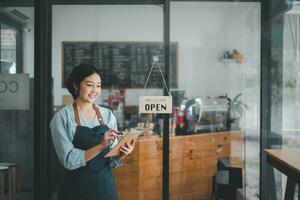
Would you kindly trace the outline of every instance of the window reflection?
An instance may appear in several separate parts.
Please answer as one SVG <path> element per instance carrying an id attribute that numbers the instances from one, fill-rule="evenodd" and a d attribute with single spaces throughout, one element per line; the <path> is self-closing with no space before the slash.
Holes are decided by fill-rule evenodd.
<path id="1" fill-rule="evenodd" d="M 16 39 L 17 31 L 12 28 L 9 27 L 4 24 L 1 24 L 1 62 L 0 67 L 1 65 L 0 72 L 2 74 L 15 74 L 16 72 L 16 55 L 17 49 L 16 50 L 17 43 L 16 45 L 17 37 Z"/>

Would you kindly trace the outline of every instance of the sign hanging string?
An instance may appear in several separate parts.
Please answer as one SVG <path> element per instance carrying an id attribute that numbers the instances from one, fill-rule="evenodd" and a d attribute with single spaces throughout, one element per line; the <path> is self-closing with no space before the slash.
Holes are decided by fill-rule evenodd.
<path id="1" fill-rule="evenodd" d="M 163 83 L 169 95 L 170 96 L 171 96 L 170 92 L 167 86 L 163 73 L 160 66 L 159 61 L 158 63 L 159 57 L 157 56 L 153 56 L 153 62 L 149 73 L 144 86 L 143 93 L 144 95 L 146 87 L 149 80 L 151 74 L 155 64 L 156 62 L 159 69 L 161 76 L 163 80 Z"/>

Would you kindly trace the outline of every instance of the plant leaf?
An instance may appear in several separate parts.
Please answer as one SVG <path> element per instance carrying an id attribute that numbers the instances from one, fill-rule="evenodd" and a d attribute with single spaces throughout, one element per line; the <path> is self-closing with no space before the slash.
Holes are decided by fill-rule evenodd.
<path id="1" fill-rule="evenodd" d="M 237 95 L 237 97 L 236 95 L 232 101 L 233 102 L 237 101 L 237 99 L 243 94 L 241 93 Z"/>

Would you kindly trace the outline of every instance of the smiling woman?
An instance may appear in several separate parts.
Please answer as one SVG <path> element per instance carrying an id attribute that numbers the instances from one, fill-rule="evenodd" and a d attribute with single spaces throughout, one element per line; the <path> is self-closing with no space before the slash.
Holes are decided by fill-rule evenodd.
<path id="1" fill-rule="evenodd" d="M 121 154 L 115 157 L 109 158 L 104 157 L 109 151 L 118 141 L 116 118 L 109 109 L 93 104 L 100 94 L 101 88 L 101 83 L 100 72 L 94 66 L 87 64 L 81 64 L 73 69 L 67 81 L 66 86 L 74 99 L 73 105 L 69 105 L 55 114 L 50 124 L 54 146 L 61 163 L 67 170 L 58 198 L 62 200 L 80 200 L 84 199 L 93 200 L 117 199 L 117 196 L 112 174 L 111 168 L 117 167 L 121 165 L 124 158 L 131 153 L 133 149 L 133 145 L 127 143 L 120 148 Z"/>

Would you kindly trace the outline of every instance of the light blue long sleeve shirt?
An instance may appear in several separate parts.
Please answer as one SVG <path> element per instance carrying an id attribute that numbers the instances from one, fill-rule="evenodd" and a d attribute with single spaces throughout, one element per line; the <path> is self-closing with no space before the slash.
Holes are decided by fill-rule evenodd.
<path id="1" fill-rule="evenodd" d="M 50 125 L 53 142 L 56 152 L 61 163 L 66 169 L 73 170 L 81 167 L 86 166 L 85 155 L 85 151 L 74 147 L 72 142 L 74 137 L 77 125 L 75 119 L 74 112 L 72 104 L 67 105 L 54 115 L 51 121 Z M 99 108 L 105 124 L 111 129 L 117 130 L 117 124 L 116 119 L 112 112 L 107 108 L 96 106 Z M 97 117 L 95 116 L 94 120 L 90 122 L 83 117 L 79 114 L 81 126 L 86 126 L 92 128 L 96 126 L 100 125 Z M 111 162 L 111 167 L 117 167 L 121 165 L 123 161 L 118 161 L 112 157 Z M 109 147 L 110 149 L 117 143 L 116 139 L 110 143 Z"/>

